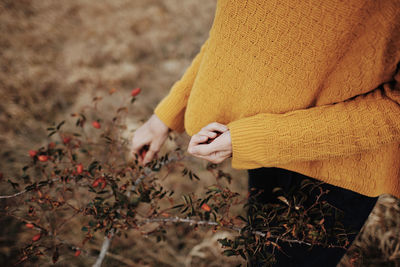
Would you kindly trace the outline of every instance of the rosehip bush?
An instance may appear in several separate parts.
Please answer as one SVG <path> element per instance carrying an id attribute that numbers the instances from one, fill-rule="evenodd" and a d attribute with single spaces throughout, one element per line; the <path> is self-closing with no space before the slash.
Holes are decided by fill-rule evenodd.
<path id="1" fill-rule="evenodd" d="M 141 92 L 141 88 L 134 88 L 122 106 L 113 111 L 97 108 L 102 100 L 101 96 L 93 98 L 93 105 L 71 115 L 70 119 L 48 127 L 50 143 L 39 148 L 29 150 L 30 163 L 23 167 L 20 177 L 6 179 L 13 192 L 8 195 L 3 194 L 1 198 L 6 199 L 3 215 L 12 217 L 22 222 L 25 234 L 30 236 L 14 264 L 29 263 L 40 261 L 56 263 L 61 254 L 65 257 L 88 257 L 87 245 L 100 232 L 106 239 L 111 239 L 115 235 L 126 235 L 130 229 L 142 232 L 142 227 L 150 223 L 157 224 L 156 228 L 145 235 L 154 235 L 158 241 L 166 240 L 167 225 L 187 223 L 193 225 L 194 230 L 199 224 L 211 228 L 215 231 L 222 229 L 233 231 L 237 236 L 232 239 L 226 238 L 218 240 L 224 249 L 224 256 L 240 256 L 249 263 L 256 261 L 267 265 L 274 262 L 273 248 L 280 249 L 281 242 L 340 247 L 346 248 L 346 232 L 335 224 L 335 231 L 326 228 L 324 217 L 337 212 L 329 203 L 321 203 L 318 197 L 309 208 L 303 206 L 307 194 L 297 197 L 278 196 L 280 201 L 273 204 L 261 205 L 242 196 L 217 182 L 222 179 L 231 182 L 231 175 L 222 171 L 214 164 L 209 164 L 206 168 L 216 176 L 216 184 L 204 189 L 204 195 L 189 193 L 177 196 L 171 188 L 164 188 L 157 175 L 161 170 L 173 167 L 181 169 L 181 175 L 193 181 L 201 179 L 196 173 L 185 166 L 183 150 L 178 147 L 144 166 L 139 165 L 138 157 L 145 157 L 146 149 L 141 150 L 140 155 L 131 156 L 130 152 L 129 129 L 125 123 L 129 108 Z M 244 209 L 241 215 L 234 215 L 231 211 L 232 207 L 246 204 L 248 213 Z M 74 240 L 68 240 L 70 231 L 74 233 Z M 116 93 L 116 89 L 111 89 L 109 98 Z"/>

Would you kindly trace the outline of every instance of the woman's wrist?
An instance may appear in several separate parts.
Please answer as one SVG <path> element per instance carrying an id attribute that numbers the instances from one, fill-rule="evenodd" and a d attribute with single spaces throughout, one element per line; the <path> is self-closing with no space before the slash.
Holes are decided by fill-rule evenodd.
<path id="1" fill-rule="evenodd" d="M 157 128 L 160 127 L 161 127 L 163 131 L 168 132 L 168 133 L 172 131 L 173 130 L 169 128 L 154 112 L 152 116 L 153 118 L 156 122 L 157 124 Z"/>

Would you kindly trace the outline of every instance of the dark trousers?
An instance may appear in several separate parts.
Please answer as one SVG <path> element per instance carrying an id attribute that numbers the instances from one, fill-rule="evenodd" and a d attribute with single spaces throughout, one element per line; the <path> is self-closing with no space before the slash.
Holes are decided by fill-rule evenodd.
<path id="1" fill-rule="evenodd" d="M 374 198 L 365 196 L 349 190 L 327 184 L 321 184 L 322 189 L 330 191 L 325 195 L 325 199 L 332 205 L 344 212 L 341 222 L 344 224 L 344 228 L 356 233 L 348 236 L 350 243 L 354 241 L 356 235 L 361 229 L 377 201 L 377 197 Z M 317 182 L 315 179 L 287 170 L 276 168 L 260 168 L 256 169 L 248 170 L 249 178 L 249 188 L 253 194 L 258 191 L 262 192 L 257 197 L 257 201 L 263 203 L 267 203 L 275 200 L 276 195 L 272 190 L 277 187 L 283 188 L 284 193 L 295 187 L 300 186 L 302 179 L 307 179 Z M 340 248 L 331 248 L 315 247 L 310 250 L 309 247 L 301 245 L 292 245 L 290 246 L 283 244 L 283 249 L 287 255 L 276 250 L 275 254 L 277 261 L 276 266 L 289 267 L 293 266 L 300 267 L 318 267 L 323 266 L 325 267 L 336 266 L 346 251 Z"/>

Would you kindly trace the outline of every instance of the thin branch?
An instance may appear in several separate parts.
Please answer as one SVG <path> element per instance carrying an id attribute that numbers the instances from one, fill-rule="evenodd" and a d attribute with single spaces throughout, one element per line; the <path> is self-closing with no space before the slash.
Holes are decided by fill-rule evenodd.
<path id="1" fill-rule="evenodd" d="M 133 267 L 138 265 L 133 261 L 120 255 L 111 253 L 112 252 L 108 252 L 107 251 L 106 256 L 112 258 L 125 264 L 125 265 Z M 90 245 L 90 248 L 97 251 L 99 250 L 93 245 Z"/>
<path id="2" fill-rule="evenodd" d="M 0 196 L 0 199 L 4 199 L 13 198 L 18 196 L 27 192 L 27 190 L 22 190 L 24 191 L 21 191 L 11 195 L 8 195 Z"/>
<path id="3" fill-rule="evenodd" d="M 92 267 L 101 267 L 103 261 L 107 253 L 112 241 L 113 237 L 114 237 L 115 229 L 113 228 L 110 233 L 110 236 L 105 236 L 100 253 L 95 263 Z M 131 193 L 131 192 L 135 191 L 137 186 L 146 178 L 151 177 L 149 176 L 153 173 L 152 172 L 151 168 L 145 166 L 144 170 L 144 174 L 143 174 L 138 178 L 136 180 L 132 186 L 130 191 L 127 192 L 127 196 L 129 197 Z M 183 159 L 178 156 L 176 157 L 172 156 L 169 160 L 164 162 L 163 165 L 167 165 L 173 162 Z"/>
<path id="4" fill-rule="evenodd" d="M 4 199 L 13 198 L 23 194 L 27 192 L 29 192 L 33 190 L 29 190 L 25 189 L 21 191 L 11 195 L 6 195 L 0 196 L 0 199 Z M 60 178 L 55 178 L 49 181 L 54 182 L 61 180 L 60 179 Z"/>
<path id="5" fill-rule="evenodd" d="M 220 225 L 219 223 L 211 221 L 198 220 L 186 218 L 175 217 L 171 217 L 169 218 L 157 218 L 147 219 L 143 221 L 142 222 L 139 226 L 145 225 L 146 224 L 155 222 L 166 223 L 170 222 L 173 223 L 188 223 L 191 225 L 198 225 L 219 226 L 240 233 L 242 232 L 242 228 L 236 226 L 230 225 Z M 268 237 L 266 238 L 268 239 L 272 239 L 282 241 L 287 243 L 291 243 L 302 244 L 308 246 L 319 245 L 317 244 L 313 244 L 303 241 L 292 239 L 283 239 L 280 237 L 275 235 L 271 235 L 267 236 L 267 234 L 260 231 L 253 231 L 250 233 L 263 237 Z"/>
<path id="6" fill-rule="evenodd" d="M 100 253 L 96 261 L 92 266 L 93 267 L 101 267 L 103 261 L 110 247 L 112 240 L 114 236 L 114 227 L 110 232 L 109 236 L 105 236 L 104 239 L 100 252 Z M 139 177 L 134 183 L 132 186 L 131 191 L 126 192 L 128 197 L 129 197 L 132 191 L 136 190 L 136 186 L 140 184 L 151 172 L 151 168 L 146 167 L 144 171 L 144 174 Z"/>
<path id="7" fill-rule="evenodd" d="M 93 267 L 101 267 L 103 261 L 106 255 L 111 244 L 112 240 L 114 236 L 114 229 L 111 229 L 109 236 L 105 236 L 104 239 L 100 252 L 100 253 L 96 261 L 92 266 Z"/>

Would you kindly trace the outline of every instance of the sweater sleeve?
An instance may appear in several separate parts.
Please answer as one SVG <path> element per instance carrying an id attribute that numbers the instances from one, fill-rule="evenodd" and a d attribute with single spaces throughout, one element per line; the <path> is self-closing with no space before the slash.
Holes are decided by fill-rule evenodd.
<path id="1" fill-rule="evenodd" d="M 394 77 L 393 81 L 383 84 L 370 92 L 339 103 L 298 110 L 282 114 L 269 114 L 263 113 L 234 121 L 228 124 L 231 133 L 233 154 L 232 155 L 232 168 L 247 169 L 262 167 L 272 167 L 298 161 L 312 161 L 355 154 L 363 151 L 375 149 L 382 145 L 390 143 L 400 143 L 400 71 Z"/>
<path id="2" fill-rule="evenodd" d="M 169 127 L 169 128 L 178 132 L 184 132 L 184 115 L 188 99 L 200 65 L 208 43 L 208 39 L 207 39 L 196 56 L 195 56 L 190 65 L 185 71 L 183 75 L 179 80 L 175 82 L 170 90 L 169 94 L 165 97 L 162 100 L 156 107 L 154 111 L 155 115 Z"/>

